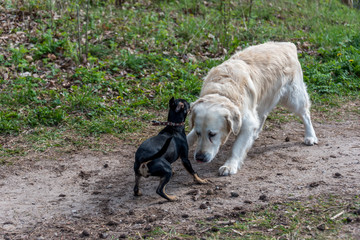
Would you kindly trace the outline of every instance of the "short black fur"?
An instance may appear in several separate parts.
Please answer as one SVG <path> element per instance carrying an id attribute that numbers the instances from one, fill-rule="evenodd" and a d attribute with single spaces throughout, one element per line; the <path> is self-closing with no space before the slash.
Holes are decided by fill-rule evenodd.
<path id="1" fill-rule="evenodd" d="M 160 183 L 156 191 L 162 197 L 170 201 L 175 201 L 177 197 L 166 194 L 165 189 L 166 184 L 169 182 L 172 176 L 172 171 L 171 164 L 177 160 L 180 157 L 185 168 L 194 178 L 199 183 L 206 183 L 207 181 L 199 178 L 197 174 L 193 169 L 188 157 L 188 152 L 189 150 L 186 137 L 184 124 L 180 126 L 167 126 L 163 129 L 162 129 L 158 135 L 150 138 L 143 142 L 138 149 L 135 155 L 134 172 L 135 170 L 135 180 L 134 195 L 138 196 L 142 195 L 139 189 L 139 185 L 141 177 L 156 176 L 160 177 Z M 169 105 L 168 122 L 177 123 L 183 123 L 185 120 L 190 108 L 189 103 L 183 99 L 178 99 L 170 98 Z"/>

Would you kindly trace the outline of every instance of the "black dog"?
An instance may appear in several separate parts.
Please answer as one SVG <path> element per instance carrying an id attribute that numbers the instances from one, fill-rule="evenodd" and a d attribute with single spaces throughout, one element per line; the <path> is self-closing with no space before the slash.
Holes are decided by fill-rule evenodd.
<path id="1" fill-rule="evenodd" d="M 171 164 L 177 160 L 180 157 L 185 168 L 194 178 L 195 181 L 202 184 L 208 181 L 201 179 L 193 169 L 188 158 L 188 146 L 185 131 L 185 120 L 190 107 L 187 101 L 182 99 L 178 99 L 170 98 L 169 105 L 168 122 L 154 122 L 154 125 L 167 125 L 158 135 L 148 139 L 140 145 L 135 155 L 134 172 L 135 170 L 135 179 L 134 196 L 140 196 L 139 185 L 141 177 L 156 176 L 160 177 L 160 183 L 156 191 L 162 197 L 170 201 L 175 201 L 177 197 L 166 194 L 165 189 L 166 184 L 170 181 L 172 174 Z"/>

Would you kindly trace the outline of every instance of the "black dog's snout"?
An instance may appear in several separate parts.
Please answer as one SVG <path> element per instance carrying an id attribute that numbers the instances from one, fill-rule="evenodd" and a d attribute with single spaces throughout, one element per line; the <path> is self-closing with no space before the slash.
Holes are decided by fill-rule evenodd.
<path id="1" fill-rule="evenodd" d="M 196 153 L 195 157 L 197 161 L 204 162 L 205 162 L 206 157 L 205 154 L 201 153 Z"/>

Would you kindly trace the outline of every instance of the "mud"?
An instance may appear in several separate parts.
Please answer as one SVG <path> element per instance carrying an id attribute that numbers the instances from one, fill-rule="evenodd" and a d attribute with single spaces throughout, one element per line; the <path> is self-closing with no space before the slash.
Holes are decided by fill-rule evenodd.
<path id="1" fill-rule="evenodd" d="M 111 153 L 102 153 L 91 151 L 83 151 L 72 154 L 54 154 L 37 161 L 30 160 L 11 166 L 0 166 L 0 239 L 94 239 L 145 238 L 147 233 L 159 227 L 166 230 L 200 237 L 206 231 L 218 231 L 216 227 L 209 229 L 202 229 L 197 226 L 198 220 L 207 221 L 223 217 L 230 219 L 217 224 L 232 224 L 231 216 L 240 216 L 256 206 L 266 205 L 271 203 L 305 199 L 310 196 L 332 194 L 346 197 L 359 194 L 360 184 L 360 129 L 358 116 L 342 122 L 313 122 L 319 139 L 319 144 L 311 147 L 303 145 L 303 127 L 301 123 L 295 122 L 267 125 L 249 153 L 241 170 L 235 175 L 228 177 L 218 177 L 218 169 L 228 157 L 233 138 L 222 149 L 214 161 L 208 164 L 193 163 L 193 167 L 198 171 L 200 177 L 208 179 L 212 183 L 205 185 L 197 185 L 185 170 L 179 160 L 173 164 L 175 174 L 167 187 L 167 192 L 172 195 L 176 195 L 180 200 L 176 202 L 167 202 L 155 193 L 159 180 L 155 178 L 144 179 L 141 183 L 142 197 L 133 197 L 134 174 L 132 169 L 136 145 L 121 142 Z M 360 236 L 360 232 L 354 226 L 347 234 L 355 239 Z"/>

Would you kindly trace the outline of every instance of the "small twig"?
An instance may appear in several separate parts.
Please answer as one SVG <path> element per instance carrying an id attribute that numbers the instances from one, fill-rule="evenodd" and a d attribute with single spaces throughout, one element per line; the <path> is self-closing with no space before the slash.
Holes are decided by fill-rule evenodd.
<path id="1" fill-rule="evenodd" d="M 207 228 L 199 232 L 201 234 L 209 231 L 210 229 L 211 231 L 211 228 Z"/>
<path id="2" fill-rule="evenodd" d="M 79 6 L 79 1 L 77 4 L 77 20 L 78 36 L 78 54 L 79 60 L 81 63 L 81 40 L 80 25 L 80 21 Z"/>
<path id="3" fill-rule="evenodd" d="M 234 229 L 231 229 L 233 232 L 241 236 L 244 234 Z"/>
<path id="4" fill-rule="evenodd" d="M 87 61 L 88 51 L 88 33 L 89 17 L 89 0 L 87 0 L 86 13 L 86 25 L 85 40 L 85 57 Z"/>
<path id="5" fill-rule="evenodd" d="M 247 25 L 251 24 L 250 23 L 251 16 L 253 3 L 253 0 L 250 0 L 249 12 L 248 19 L 248 24 Z"/>
<path id="6" fill-rule="evenodd" d="M 345 211 L 342 211 L 329 219 L 334 220 L 344 214 Z"/>

